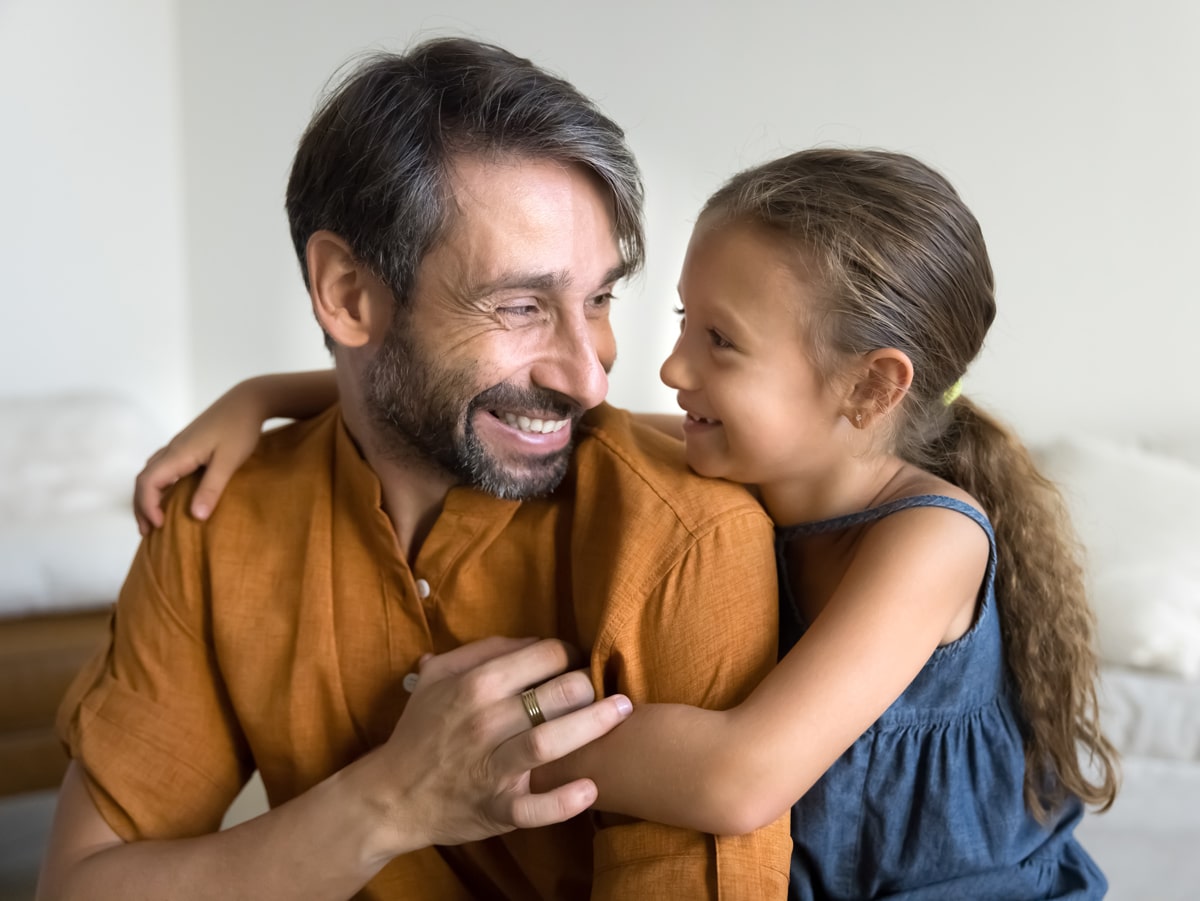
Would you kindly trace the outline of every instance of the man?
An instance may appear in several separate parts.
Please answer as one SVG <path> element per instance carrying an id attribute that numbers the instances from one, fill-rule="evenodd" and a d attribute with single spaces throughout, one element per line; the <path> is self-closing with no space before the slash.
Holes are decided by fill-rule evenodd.
<path id="1" fill-rule="evenodd" d="M 592 693 L 714 706 L 737 703 L 774 661 L 776 599 L 770 523 L 744 491 L 689 475 L 677 447 L 602 404 L 615 349 L 607 312 L 614 286 L 642 262 L 641 186 L 622 133 L 570 85 L 499 49 L 463 40 L 440 40 L 368 63 L 350 77 L 317 114 L 299 145 L 286 196 L 293 237 L 315 313 L 334 356 L 341 406 L 267 437 L 206 524 L 186 517 L 187 490 L 173 492 L 164 527 L 144 541 L 117 606 L 112 644 L 80 677 L 62 708 L 61 728 L 74 760 L 64 786 L 41 889 L 45 897 L 265 897 L 466 898 L 471 897 L 760 898 L 782 893 L 789 860 L 785 828 L 730 839 L 595 814 L 547 828 L 507 831 L 566 818 L 590 805 L 596 789 L 585 779 L 544 795 L 529 794 L 528 771 L 610 729 L 628 709 L 618 696 L 586 707 Z M 261 773 L 273 811 L 228 833 L 215 833 L 224 810 L 254 768 Z M 459 647 L 487 635 L 557 637 L 589 651 L 590 687 L 572 673 L 520 695 L 568 665 L 562 644 L 501 639 Z M 411 701 L 401 682 L 421 667 Z"/>

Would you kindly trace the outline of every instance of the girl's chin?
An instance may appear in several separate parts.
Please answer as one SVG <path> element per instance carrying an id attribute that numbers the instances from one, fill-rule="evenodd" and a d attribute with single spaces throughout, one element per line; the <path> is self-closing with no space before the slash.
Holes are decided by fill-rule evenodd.
<path id="1" fill-rule="evenodd" d="M 690 469 L 697 474 L 709 478 L 728 478 L 722 467 L 706 455 L 688 452 L 686 456 L 686 461 Z"/>

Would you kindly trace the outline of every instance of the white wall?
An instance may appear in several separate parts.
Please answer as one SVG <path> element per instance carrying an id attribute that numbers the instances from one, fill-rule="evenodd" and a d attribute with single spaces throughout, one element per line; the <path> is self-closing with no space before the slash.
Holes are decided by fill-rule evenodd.
<path id="1" fill-rule="evenodd" d="M 1195 416 L 1192 352 L 1200 318 L 1190 263 L 1200 246 L 1200 6 L 1189 0 L 963 2 L 956 0 L 695 3 L 616 0 L 585 5 L 527 0 L 344 0 L 340 3 L 225 0 L 178 3 L 183 154 L 172 159 L 169 50 L 167 6 L 109 0 L 104 18 L 84 2 L 50 4 L 19 0 L 0 11 L 0 71 L 6 109 L 23 96 L 32 73 L 61 73 L 44 52 L 68 49 L 85 64 L 68 86 L 35 85 L 35 100 L 68 103 L 68 116 L 49 130 L 50 144 L 22 134 L 18 162 L 44 167 L 53 154 L 66 154 L 52 170 L 70 181 L 37 233 L 67 234 L 64 272 L 46 268 L 56 257 L 30 228 L 5 216 L 4 270 L 20 270 L 19 331 L 11 333 L 4 388 L 118 380 L 170 403 L 184 365 L 195 386 L 187 404 L 195 411 L 237 378 L 266 370 L 326 364 L 289 245 L 281 198 L 294 145 L 331 73 L 355 53 L 373 47 L 400 48 L 419 35 L 463 31 L 499 42 L 569 77 L 626 127 L 647 179 L 651 263 L 644 277 L 626 290 L 616 313 L 621 351 L 611 397 L 625 406 L 673 410 L 673 397 L 657 383 L 657 366 L 674 337 L 674 279 L 694 213 L 707 194 L 735 169 L 814 143 L 864 144 L 907 150 L 944 169 L 979 216 L 992 249 L 1002 311 L 984 352 L 966 387 L 1034 438 L 1070 429 L 1115 433 L 1172 428 Z M 180 348 L 170 327 L 179 294 L 171 253 L 174 166 L 184 171 L 189 342 Z M 112 120 L 121 150 L 94 139 L 102 120 Z M 72 11 L 68 34 L 49 27 L 55 7 Z M 53 329 L 37 328 L 45 304 L 59 310 Z M 16 18 L 32 21 L 33 36 L 9 33 Z M 125 140 L 130 129 L 146 132 L 146 142 Z M 137 249 L 133 274 L 121 267 Z M 9 255 L 14 237 L 25 252 Z"/>
<path id="2" fill-rule="evenodd" d="M 0 356 L 0 397 L 73 392 L 113 393 L 132 397 L 164 427 L 173 427 L 192 405 L 185 313 L 181 158 L 179 132 L 177 31 L 172 4 L 151 0 L 0 0 L 0 290 L 3 294 L 4 353 Z"/>

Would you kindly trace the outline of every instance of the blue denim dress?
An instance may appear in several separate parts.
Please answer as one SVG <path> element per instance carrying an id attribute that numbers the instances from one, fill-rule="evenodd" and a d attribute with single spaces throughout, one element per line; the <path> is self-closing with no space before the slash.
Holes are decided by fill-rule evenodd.
<path id="1" fill-rule="evenodd" d="M 994 592 L 996 549 L 991 525 L 979 510 L 949 497 L 925 495 L 902 499 L 852 515 L 776 530 L 781 590 L 780 656 L 799 639 L 807 625 L 800 618 L 790 587 L 785 549 L 792 538 L 862 525 L 907 508 L 931 506 L 955 510 L 976 521 L 988 536 L 991 549 L 976 623 L 959 640 L 938 649 L 899 699 L 855 742 L 792 808 L 793 852 L 789 893 L 790 899 L 952 899 L 958 901 L 1103 898 L 1107 880 L 1072 834 L 1083 810 L 1077 798 L 1067 801 L 1043 826 L 1027 810 L 1023 800 L 1024 754 L 1015 697 L 1003 656 Z"/>

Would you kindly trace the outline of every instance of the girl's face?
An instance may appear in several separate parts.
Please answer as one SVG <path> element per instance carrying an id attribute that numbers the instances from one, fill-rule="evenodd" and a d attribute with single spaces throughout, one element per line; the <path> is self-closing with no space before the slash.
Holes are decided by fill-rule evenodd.
<path id="1" fill-rule="evenodd" d="M 687 413 L 684 427 L 687 463 L 701 475 L 760 485 L 821 477 L 844 442 L 834 441 L 836 432 L 850 427 L 842 415 L 844 408 L 834 387 L 823 380 L 809 358 L 803 322 L 815 299 L 813 285 L 806 281 L 797 254 L 788 251 L 787 239 L 757 224 L 707 225 L 702 218 L 692 234 L 678 288 L 683 314 L 679 339 L 660 371 L 663 382 L 677 391 L 678 404 Z"/>

